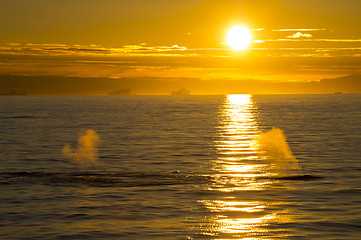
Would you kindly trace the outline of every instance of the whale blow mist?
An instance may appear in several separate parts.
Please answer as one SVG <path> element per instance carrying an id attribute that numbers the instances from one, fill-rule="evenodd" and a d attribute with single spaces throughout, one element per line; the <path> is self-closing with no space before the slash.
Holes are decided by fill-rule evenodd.
<path id="1" fill-rule="evenodd" d="M 65 144 L 62 150 L 63 155 L 70 160 L 75 162 L 79 164 L 81 166 L 96 166 L 98 157 L 98 151 L 97 147 L 100 140 L 99 135 L 94 131 L 90 129 L 86 130 L 79 133 L 78 142 L 76 146 L 72 148 L 69 144 Z"/>
<path id="2" fill-rule="evenodd" d="M 274 129 L 259 134 L 254 141 L 254 145 L 260 157 L 265 160 L 269 161 L 270 167 L 274 172 L 277 175 L 281 177 L 300 173 L 300 168 L 297 160 L 292 153 L 289 146 L 286 141 L 286 138 L 282 130 L 278 128 L 272 128 Z"/>

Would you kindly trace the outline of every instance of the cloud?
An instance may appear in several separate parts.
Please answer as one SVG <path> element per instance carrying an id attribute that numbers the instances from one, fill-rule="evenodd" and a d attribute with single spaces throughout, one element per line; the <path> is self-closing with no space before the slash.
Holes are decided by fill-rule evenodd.
<path id="1" fill-rule="evenodd" d="M 303 29 L 274 29 L 270 31 L 279 32 L 292 32 L 307 31 L 324 31 L 328 29 L 309 29 L 305 28 Z"/>
<path id="2" fill-rule="evenodd" d="M 44 44 L 29 43 L 25 44 L 17 43 L 8 43 L 0 47 L 0 54 L 23 55 L 37 55 L 56 56 L 63 55 L 88 56 L 111 55 L 117 56 L 121 55 L 138 54 L 166 54 L 171 55 L 178 54 L 182 51 L 187 50 L 187 47 L 175 45 L 171 46 L 148 46 L 144 43 L 137 45 L 126 45 L 122 47 L 118 48 L 106 48 L 100 45 L 76 45 L 54 44 L 50 43 Z"/>
<path id="3" fill-rule="evenodd" d="M 265 76 L 308 73 L 313 74 L 329 74 L 331 68 L 342 73 L 359 71 L 360 46 L 361 39 L 318 39 L 304 37 L 306 33 L 296 32 L 293 38 L 276 39 L 254 40 L 254 46 L 241 54 L 236 54 L 227 48 L 198 48 L 192 49 L 180 45 L 162 46 L 150 46 L 145 43 L 129 45 L 115 48 L 98 45 L 79 45 L 22 43 L 12 43 L 0 45 L 0 74 L 43 75 L 58 75 L 88 77 L 108 77 L 112 78 L 127 77 L 158 77 L 169 78 L 173 77 L 222 78 L 227 77 L 236 79 L 240 77 L 247 77 L 251 78 L 256 74 L 258 78 L 264 78 Z M 309 65 L 314 67 L 307 70 L 295 67 L 297 65 Z M 339 62 L 337 67 L 333 68 L 329 66 Z M 296 42 L 311 42 L 306 44 Z"/>
<path id="4" fill-rule="evenodd" d="M 313 36 L 310 34 L 306 34 L 308 33 L 304 34 L 300 32 L 296 32 L 298 33 L 295 33 L 292 35 L 286 37 L 292 39 L 306 38 L 310 38 Z"/>
<path id="5" fill-rule="evenodd" d="M 280 39 L 267 39 L 262 41 L 266 42 L 270 42 L 285 41 L 295 42 L 299 41 L 310 42 L 335 42 L 352 43 L 356 43 L 361 42 L 361 39 L 304 39 L 300 39 L 293 37 L 294 38 Z"/>
<path id="6" fill-rule="evenodd" d="M 135 45 L 126 45 L 120 48 L 114 49 L 112 49 L 113 53 L 116 54 L 124 53 L 129 54 L 146 54 L 148 55 L 155 54 L 159 56 L 162 55 L 176 55 L 183 54 L 184 51 L 188 50 L 186 47 L 182 46 L 175 45 L 171 46 L 149 46 L 145 43 L 141 43 L 143 44 Z"/>
<path id="7" fill-rule="evenodd" d="M 355 42 L 361 42 L 361 39 L 314 39 L 314 41 L 318 41 L 333 42 L 352 42 L 350 43 Z"/>
<path id="8" fill-rule="evenodd" d="M 145 43 L 143 43 L 139 45 L 126 45 L 119 49 L 138 51 L 168 51 L 181 50 L 179 51 L 187 50 L 187 48 L 185 47 L 181 47 L 177 45 L 169 46 L 147 46 L 147 44 Z"/>
<path id="9" fill-rule="evenodd" d="M 0 46 L 0 53 L 4 54 L 21 55 L 45 55 L 49 56 L 60 55 L 87 55 L 100 54 L 98 53 L 105 54 L 110 54 L 111 52 L 110 50 L 103 47 L 99 45 L 72 45 L 58 44 L 48 43 L 44 44 L 28 43 L 24 44 L 18 43 L 8 43 L 3 46 Z"/>

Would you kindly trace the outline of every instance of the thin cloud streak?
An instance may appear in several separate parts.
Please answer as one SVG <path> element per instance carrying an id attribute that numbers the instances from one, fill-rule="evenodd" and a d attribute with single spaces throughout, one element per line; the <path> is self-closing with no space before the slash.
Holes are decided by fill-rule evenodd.
<path id="1" fill-rule="evenodd" d="M 5 59 L 14 59 L 21 60 L 23 55 L 28 60 L 32 59 L 43 60 L 41 61 L 60 59 L 71 61 L 88 61 L 94 63 L 97 61 L 104 63 L 104 61 L 110 64 L 116 64 L 120 60 L 123 65 L 126 61 L 130 65 L 134 58 L 139 63 L 140 59 L 145 59 L 140 62 L 150 62 L 149 57 L 178 58 L 191 58 L 195 59 L 206 58 L 229 57 L 243 56 L 248 58 L 261 57 L 267 52 L 267 56 L 278 56 L 282 55 L 291 57 L 296 56 L 320 56 L 320 52 L 328 52 L 328 57 L 336 57 L 340 56 L 337 52 L 341 50 L 345 51 L 350 50 L 348 56 L 353 56 L 361 48 L 355 47 L 298 47 L 281 47 L 277 46 L 273 47 L 265 45 L 268 42 L 361 42 L 361 39 L 307 39 L 301 38 L 303 35 L 298 35 L 291 38 L 283 39 L 276 39 L 254 40 L 254 45 L 246 51 L 241 53 L 237 53 L 227 48 L 207 48 L 189 49 L 185 47 L 176 45 L 170 46 L 149 46 L 145 44 L 135 45 L 128 45 L 118 48 L 106 48 L 99 45 L 92 45 L 84 46 L 80 45 L 48 44 L 24 44 L 10 43 L 0 47 L 0 54 Z M 303 50 L 307 54 L 300 54 Z M 170 59 L 167 59 L 168 63 Z"/>
<path id="2" fill-rule="evenodd" d="M 85 57 L 100 57 L 104 56 L 111 57 L 134 56 L 156 56 L 173 57 L 206 56 L 210 57 L 231 56 L 233 51 L 228 48 L 197 48 L 193 49 L 178 45 L 166 46 L 149 46 L 145 43 L 139 44 L 127 45 L 117 48 L 109 47 L 107 48 L 100 45 L 69 45 L 53 43 L 40 44 L 34 43 L 29 43 L 25 44 L 19 43 L 8 43 L 0 46 L 0 55 L 10 55 L 15 56 L 19 55 L 34 56 L 54 56 Z M 263 45 L 268 42 L 318 42 L 351 43 L 357 43 L 361 42 L 361 39 L 339 39 L 325 38 L 321 39 L 313 38 L 311 40 L 312 34 L 298 32 L 285 38 L 273 39 L 259 39 L 253 40 L 253 45 L 246 52 L 251 52 L 252 50 L 265 49 L 285 49 L 285 47 L 275 47 L 271 48 Z M 308 48 L 301 48 L 304 49 L 315 49 L 311 46 Z M 355 49 L 355 47 L 351 47 L 348 49 Z M 298 48 L 289 48 L 293 50 Z M 345 49 L 341 45 L 340 48 Z"/>
<path id="3" fill-rule="evenodd" d="M 100 45 L 75 45 L 53 44 L 37 44 L 29 43 L 25 44 L 15 43 L 9 43 L 2 46 L 0 46 L 0 54 L 23 55 L 81 55 L 85 56 L 100 55 L 120 55 L 136 53 L 139 54 L 143 53 L 150 54 L 152 53 L 157 54 L 161 53 L 165 54 L 169 53 L 171 55 L 177 52 L 184 51 L 188 48 L 176 45 L 170 46 L 148 46 L 144 43 L 139 45 L 126 45 L 122 47 L 118 48 L 106 48 Z"/>
<path id="4" fill-rule="evenodd" d="M 326 44 L 317 44 L 322 46 L 317 47 L 313 45 L 309 47 L 301 46 L 297 48 L 292 44 L 271 44 L 266 41 L 275 42 L 280 40 L 270 39 L 263 42 L 255 42 L 247 51 L 237 52 L 227 48 L 197 48 L 193 49 L 177 45 L 167 46 L 149 46 L 145 43 L 141 44 L 127 45 L 117 48 L 109 48 L 98 45 L 73 45 L 57 44 L 11 43 L 0 46 L 0 57 L 4 60 L 0 62 L 0 74 L 51 75 L 59 75 L 85 77 L 91 76 L 116 78 L 125 77 L 136 77 L 175 78 L 179 77 L 212 79 L 216 78 L 220 79 L 228 77 L 234 79 L 245 77 L 262 79 L 271 77 L 277 78 L 308 74 L 301 79 L 320 79 L 316 75 L 345 74 L 357 72 L 360 66 L 359 61 L 361 47 L 345 47 L 332 44 L 337 47 L 321 47 Z M 284 41 L 294 42 L 307 40 L 318 41 L 325 39 L 284 39 Z M 298 67 L 307 65 L 311 68 Z M 292 77 L 297 80 L 302 77 Z"/>
<path id="5" fill-rule="evenodd" d="M 286 42 L 284 41 L 295 42 L 299 41 L 306 42 L 351 42 L 349 43 L 356 42 L 361 42 L 361 39 L 310 39 L 292 38 L 289 38 L 285 39 L 266 39 L 261 41 L 268 42 L 275 42 L 279 41 Z"/>
<path id="6" fill-rule="evenodd" d="M 304 34 L 300 32 L 298 32 L 292 35 L 286 37 L 292 39 L 306 38 L 310 38 L 313 36 L 310 34 Z"/>
<path id="7" fill-rule="evenodd" d="M 310 29 L 304 28 L 306 29 L 274 29 L 270 31 L 277 32 L 293 32 L 308 31 L 325 31 L 328 29 Z"/>

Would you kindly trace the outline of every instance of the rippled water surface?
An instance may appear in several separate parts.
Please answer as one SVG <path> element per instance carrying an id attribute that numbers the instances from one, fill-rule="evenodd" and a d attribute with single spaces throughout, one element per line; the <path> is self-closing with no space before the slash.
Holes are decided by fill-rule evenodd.
<path id="1" fill-rule="evenodd" d="M 0 238 L 5 239 L 358 239 L 361 234 L 361 124 L 361 95 L 267 95 L 261 96 L 239 95 L 217 96 L 82 96 L 65 97 L 5 96 L 0 98 L 0 204 Z M 77 142 L 89 128 L 100 138 L 98 145 L 91 141 Z M 267 141 L 267 148 L 260 148 L 261 143 L 260 136 Z M 63 155 L 66 144 L 72 153 Z"/>

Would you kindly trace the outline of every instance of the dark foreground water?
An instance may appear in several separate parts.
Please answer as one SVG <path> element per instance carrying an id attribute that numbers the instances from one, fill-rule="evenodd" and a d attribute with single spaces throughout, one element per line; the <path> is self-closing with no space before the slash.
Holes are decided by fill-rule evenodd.
<path id="1" fill-rule="evenodd" d="M 361 95 L 299 95 L 265 96 L 231 95 L 227 96 L 112 96 L 44 97 L 4 96 L 0 99 L 0 238 L 5 239 L 359 239 L 361 235 Z M 281 155 L 288 149 L 282 142 L 282 131 L 275 129 L 280 134 L 269 134 L 265 139 L 271 143 L 267 151 L 260 150 L 257 135 L 272 128 L 282 129 L 293 154 L 297 158 L 301 171 L 291 167 Z M 90 129 L 92 139 L 78 134 Z M 100 139 L 97 149 L 95 144 L 97 135 Z M 84 144 L 77 145 L 78 137 Z M 65 145 L 68 151 L 62 154 Z"/>

